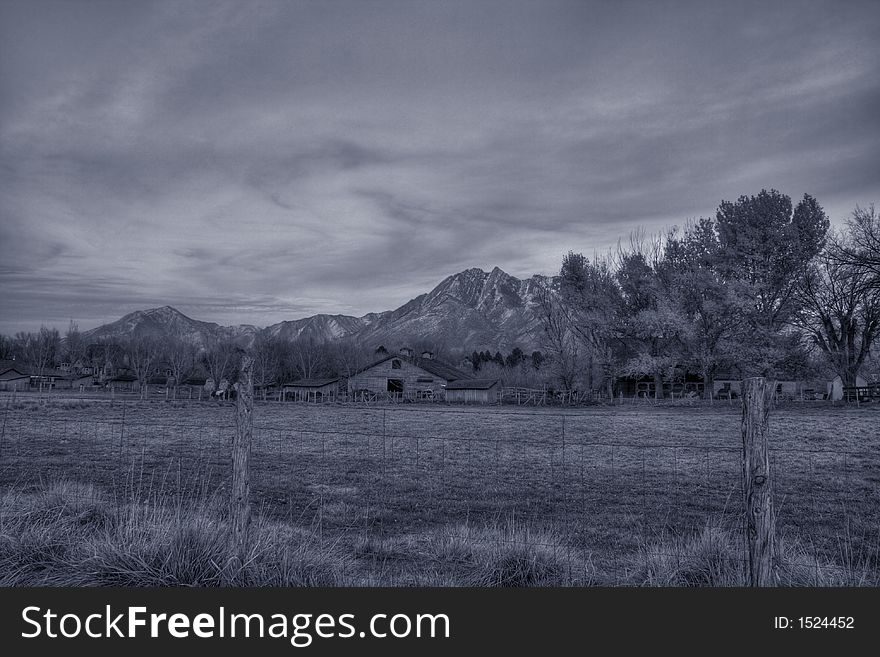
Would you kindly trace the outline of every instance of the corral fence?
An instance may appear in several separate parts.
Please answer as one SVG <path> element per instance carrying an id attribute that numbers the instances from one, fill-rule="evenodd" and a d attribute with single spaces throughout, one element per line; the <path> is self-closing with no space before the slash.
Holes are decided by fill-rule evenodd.
<path id="1" fill-rule="evenodd" d="M 737 394 L 712 399 L 701 397 L 690 390 L 670 391 L 660 400 L 649 394 L 609 397 L 605 390 L 565 390 L 504 386 L 489 400 L 449 401 L 443 391 L 420 390 L 402 391 L 337 390 L 331 393 L 300 389 L 257 388 L 254 393 L 255 401 L 266 403 L 292 402 L 309 404 L 390 405 L 400 404 L 501 405 L 543 407 L 548 406 L 583 406 L 595 404 L 607 404 L 636 406 L 671 405 L 693 406 L 722 404 L 736 407 L 742 402 Z M 169 386 L 148 384 L 143 392 L 127 386 L 88 386 L 40 388 L 0 381 L 0 391 L 11 395 L 13 400 L 35 398 L 43 399 L 72 398 L 83 400 L 149 400 L 214 403 L 233 399 L 235 394 L 229 389 L 221 398 L 210 394 L 201 386 Z M 837 402 L 819 397 L 774 392 L 773 403 L 803 403 L 807 405 L 846 403 L 875 403 L 880 401 L 880 383 L 867 386 L 843 388 L 843 399 Z"/>
<path id="2" fill-rule="evenodd" d="M 702 426 L 682 436 L 652 416 L 592 415 L 521 409 L 489 413 L 448 407 L 287 406 L 297 416 L 274 415 L 269 406 L 257 407 L 253 421 L 249 466 L 250 506 L 266 518 L 308 528 L 327 549 L 344 546 L 382 573 L 382 584 L 411 584 L 442 557 L 468 564 L 509 549 L 524 559 L 543 559 L 566 585 L 725 582 L 707 560 L 716 552 L 742 572 L 745 582 L 764 584 L 800 582 L 852 583 L 853 573 L 866 574 L 840 555 L 868 554 L 867 576 L 876 576 L 876 545 L 865 528 L 877 528 L 880 511 L 876 479 L 880 464 L 877 451 L 812 448 L 790 442 L 767 443 L 766 404 L 743 414 L 743 420 L 709 441 Z M 44 417 L 7 399 L 0 431 L 0 487 L 28 490 L 58 479 L 87 482 L 107 490 L 120 509 L 134 500 L 167 499 L 181 504 L 200 495 L 229 499 L 233 482 L 232 447 L 236 432 L 231 416 L 220 423 L 207 405 L 194 405 L 192 415 L 160 421 L 146 414 L 151 408 L 122 398 L 104 406 L 99 417 Z M 784 558 L 786 569 L 755 569 L 769 558 L 774 565 Z M 676 571 L 678 579 L 666 583 L 662 572 Z M 358 584 L 360 575 L 352 571 L 347 581 Z"/>

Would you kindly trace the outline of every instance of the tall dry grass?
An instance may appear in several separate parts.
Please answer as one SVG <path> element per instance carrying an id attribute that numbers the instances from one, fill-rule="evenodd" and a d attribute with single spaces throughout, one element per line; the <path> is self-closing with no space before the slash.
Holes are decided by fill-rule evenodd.
<path id="1" fill-rule="evenodd" d="M 741 529 L 732 517 L 719 518 L 684 536 L 668 532 L 643 542 L 634 553 L 619 555 L 624 569 L 604 563 L 594 564 L 591 553 L 576 544 L 562 526 L 542 526 L 501 518 L 482 524 L 462 523 L 436 526 L 416 532 L 387 536 L 371 534 L 326 538 L 316 524 L 270 520 L 259 514 L 254 517 L 248 554 L 243 564 L 231 568 L 227 544 L 228 528 L 224 503 L 203 489 L 183 498 L 131 484 L 124 499 L 114 498 L 93 485 L 61 480 L 34 490 L 10 489 L 0 497 L 0 586 L 313 586 L 390 585 L 503 587 L 617 585 L 644 586 L 742 586 L 746 583 Z M 808 543 L 792 535 L 779 539 L 779 583 L 784 586 L 878 586 L 878 536 L 869 534 L 840 536 L 838 555 L 821 555 Z"/>

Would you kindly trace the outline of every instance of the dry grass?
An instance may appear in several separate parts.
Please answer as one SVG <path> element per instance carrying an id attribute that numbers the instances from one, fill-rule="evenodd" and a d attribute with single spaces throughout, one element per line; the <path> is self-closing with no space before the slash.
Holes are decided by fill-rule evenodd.
<path id="1" fill-rule="evenodd" d="M 620 408 L 552 409 L 308 406 L 290 403 L 257 405 L 251 481 L 255 524 L 253 555 L 237 581 L 259 584 L 591 585 L 736 585 L 741 581 L 739 411 L 735 406 L 627 406 Z M 233 424 L 232 405 L 178 402 L 117 402 L 51 399 L 42 403 L 21 399 L 4 412 L 0 456 L 0 491 L 6 490 L 0 518 L 0 553 L 13 555 L 0 581 L 51 583 L 66 571 L 64 582 L 199 585 L 222 584 L 225 527 L 223 501 L 229 482 L 229 447 Z M 784 556 L 780 574 L 783 583 L 877 585 L 880 559 L 880 458 L 871 442 L 878 418 L 877 409 L 795 405 L 775 410 L 771 423 L 776 499 Z M 17 525 L 16 500 L 26 500 L 28 523 Z"/>
<path id="2" fill-rule="evenodd" d="M 8 491 L 0 502 L 0 584 L 7 586 L 51 585 L 56 586 L 331 586 L 342 585 L 349 558 L 333 547 L 319 542 L 314 534 L 258 518 L 252 529 L 249 555 L 244 564 L 230 572 L 227 545 L 228 528 L 217 507 L 196 499 L 179 504 L 157 498 L 148 503 L 138 502 L 115 503 L 91 485 L 60 481 L 34 492 Z"/>

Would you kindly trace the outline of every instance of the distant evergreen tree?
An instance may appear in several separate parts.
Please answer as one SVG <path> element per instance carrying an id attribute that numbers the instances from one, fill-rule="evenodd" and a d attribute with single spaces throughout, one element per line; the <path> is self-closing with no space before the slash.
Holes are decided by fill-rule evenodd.
<path id="1" fill-rule="evenodd" d="M 378 355 L 387 355 L 388 353 L 387 349 L 383 346 L 385 345 L 380 345 L 374 352 Z"/>
<path id="2" fill-rule="evenodd" d="M 508 368 L 512 368 L 517 366 L 523 361 L 524 357 L 524 353 L 519 347 L 515 347 L 507 357 L 506 356 L 505 362 Z"/>
<path id="3" fill-rule="evenodd" d="M 532 352 L 531 356 L 532 366 L 536 369 L 540 369 L 541 366 L 544 360 L 544 357 L 541 351 L 536 350 Z"/>

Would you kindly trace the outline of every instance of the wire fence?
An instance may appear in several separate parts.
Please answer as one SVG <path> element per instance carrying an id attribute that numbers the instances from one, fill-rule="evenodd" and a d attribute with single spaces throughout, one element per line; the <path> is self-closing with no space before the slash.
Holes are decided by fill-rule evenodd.
<path id="1" fill-rule="evenodd" d="M 711 582 L 714 557 L 744 567 L 742 452 L 735 416 L 718 416 L 719 427 L 689 424 L 693 420 L 646 413 L 637 416 L 603 414 L 431 408 L 300 407 L 294 416 L 274 411 L 279 407 L 261 403 L 256 411 L 250 466 L 252 506 L 262 518 L 307 528 L 323 544 L 346 549 L 388 585 L 424 581 L 426 571 L 522 560 L 518 568 L 546 564 L 555 583 L 573 585 L 657 582 L 668 571 Z M 100 409 L 76 408 L 64 418 L 6 404 L 0 434 L 0 488 L 30 491 L 60 480 L 87 482 L 105 491 L 118 507 L 160 499 L 179 506 L 212 496 L 222 501 L 231 481 L 231 444 L 235 426 L 219 407 L 160 408 L 121 400 Z M 876 451 L 805 445 L 794 436 L 775 440 L 771 453 L 775 502 L 788 572 L 815 571 L 817 581 L 849 582 L 855 569 L 860 580 L 877 583 L 877 529 L 880 525 L 879 456 Z"/>

